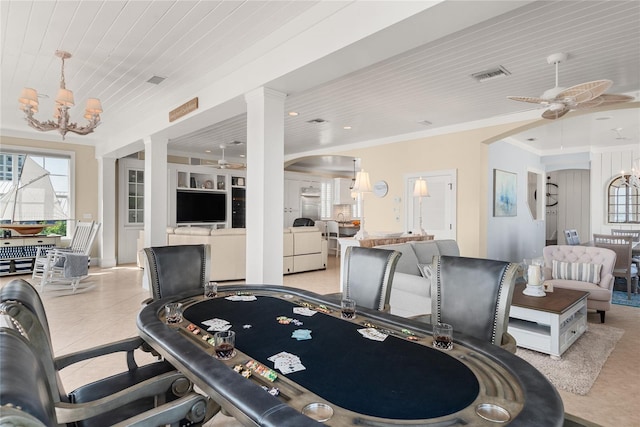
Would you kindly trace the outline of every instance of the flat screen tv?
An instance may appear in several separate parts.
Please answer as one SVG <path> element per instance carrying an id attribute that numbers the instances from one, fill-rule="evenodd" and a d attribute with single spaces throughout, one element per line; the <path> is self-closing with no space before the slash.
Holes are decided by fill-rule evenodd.
<path id="1" fill-rule="evenodd" d="M 177 204 L 176 219 L 177 223 L 221 222 L 226 221 L 226 194 L 221 193 L 190 191 L 177 191 Z"/>

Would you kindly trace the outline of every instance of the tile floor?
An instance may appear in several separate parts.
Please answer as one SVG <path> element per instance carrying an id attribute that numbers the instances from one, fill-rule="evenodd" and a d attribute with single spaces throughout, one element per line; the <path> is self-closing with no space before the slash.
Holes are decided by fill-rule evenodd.
<path id="1" fill-rule="evenodd" d="M 135 319 L 142 302 L 149 294 L 141 288 L 142 271 L 134 265 L 125 265 L 107 269 L 92 268 L 88 279 L 82 283 L 83 289 L 72 295 L 65 291 L 49 290 L 42 294 L 52 332 L 55 354 L 61 355 L 137 334 Z M 607 314 L 606 324 L 624 329 L 625 333 L 610 356 L 593 387 L 586 397 L 560 391 L 566 411 L 604 426 L 640 426 L 637 414 L 637 404 L 640 393 L 640 371 L 636 362 L 640 356 L 640 309 L 616 305 Z M 71 390 L 82 384 L 122 368 L 122 358 L 107 356 L 103 360 L 79 363 L 63 370 L 62 379 L 66 390 Z M 298 287 L 320 293 L 337 292 L 339 287 L 339 261 L 330 256 L 328 270 L 289 275 L 283 280 L 286 286 Z M 218 427 L 233 427 L 241 425 L 234 420 L 219 413 L 208 425 Z M 598 314 L 589 312 L 588 322 L 599 322 Z M 0 279 L 1 286 L 15 277 L 5 276 Z M 15 276 L 29 280 L 31 276 Z"/>

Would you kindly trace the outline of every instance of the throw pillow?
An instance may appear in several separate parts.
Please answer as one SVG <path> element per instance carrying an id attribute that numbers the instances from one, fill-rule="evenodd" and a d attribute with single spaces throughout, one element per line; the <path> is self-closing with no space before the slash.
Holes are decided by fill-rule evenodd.
<path id="1" fill-rule="evenodd" d="M 600 278 L 600 272 L 602 265 L 600 264 L 563 262 L 556 260 L 552 260 L 552 278 L 555 279 L 574 280 L 588 282 L 596 284 L 599 284 Z"/>
<path id="2" fill-rule="evenodd" d="M 431 279 L 431 275 L 432 271 L 431 268 L 431 264 L 422 264 L 418 263 L 418 268 L 420 272 L 421 275 L 426 279 L 430 281 Z"/>

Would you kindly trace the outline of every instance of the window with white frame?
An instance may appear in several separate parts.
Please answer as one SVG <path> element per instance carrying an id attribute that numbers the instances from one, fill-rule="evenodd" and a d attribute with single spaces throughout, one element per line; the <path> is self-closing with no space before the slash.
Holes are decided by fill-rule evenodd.
<path id="1" fill-rule="evenodd" d="M 640 190 L 636 187 L 628 184 L 631 176 L 627 174 L 616 178 L 612 180 L 608 187 L 607 214 L 609 223 L 640 223 Z"/>
<path id="2" fill-rule="evenodd" d="M 144 170 L 131 168 L 127 170 L 127 179 L 128 193 L 127 197 L 128 201 L 127 214 L 127 222 L 129 225 L 140 224 L 144 224 Z"/>
<path id="3" fill-rule="evenodd" d="M 3 150 L 0 154 L 0 197 L 7 193 L 13 186 L 18 184 L 20 176 L 20 172 L 27 155 L 39 165 L 49 172 L 49 177 L 55 193 L 63 211 L 69 213 L 71 209 L 71 173 L 72 169 L 71 164 L 71 156 L 64 154 L 56 154 L 49 152 L 17 152 Z M 53 233 L 66 235 L 67 231 L 67 221 L 47 221 L 51 226 L 44 230 L 45 233 Z"/>

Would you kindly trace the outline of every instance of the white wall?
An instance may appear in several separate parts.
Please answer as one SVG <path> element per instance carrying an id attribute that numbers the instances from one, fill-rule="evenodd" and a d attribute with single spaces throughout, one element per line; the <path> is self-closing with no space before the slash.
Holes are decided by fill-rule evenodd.
<path id="1" fill-rule="evenodd" d="M 521 263 L 524 258 L 542 257 L 542 249 L 545 244 L 545 225 L 544 220 L 534 220 L 527 204 L 527 173 L 532 169 L 543 172 L 544 168 L 540 161 L 540 157 L 506 142 L 498 141 L 489 146 L 487 175 L 490 185 L 487 194 L 488 219 L 487 230 L 487 258 Z M 513 217 L 493 217 L 493 169 L 499 169 L 517 174 L 517 215 Z"/>

